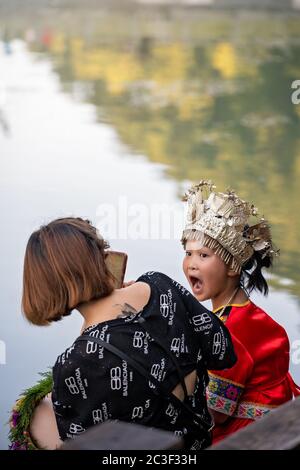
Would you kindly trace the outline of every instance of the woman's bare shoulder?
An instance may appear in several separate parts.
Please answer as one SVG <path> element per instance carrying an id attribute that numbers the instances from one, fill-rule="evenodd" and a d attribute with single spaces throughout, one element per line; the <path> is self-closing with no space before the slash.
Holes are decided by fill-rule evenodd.
<path id="1" fill-rule="evenodd" d="M 151 290 L 150 285 L 145 282 L 141 281 L 138 281 L 125 288 L 130 295 L 135 295 L 141 298 L 146 298 L 147 300 L 150 296 Z"/>
<path id="2" fill-rule="evenodd" d="M 142 309 L 148 302 L 151 294 L 151 290 L 150 286 L 146 282 L 138 281 L 124 288 L 119 290 L 120 300 L 127 304 L 131 305 L 138 311 Z"/>

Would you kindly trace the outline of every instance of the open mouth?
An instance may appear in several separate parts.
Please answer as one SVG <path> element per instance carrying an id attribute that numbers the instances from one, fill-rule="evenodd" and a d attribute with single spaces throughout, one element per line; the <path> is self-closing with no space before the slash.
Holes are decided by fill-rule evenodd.
<path id="1" fill-rule="evenodd" d="M 200 279 L 195 277 L 196 276 L 189 276 L 189 281 L 191 285 L 194 292 L 198 293 L 201 289 L 203 284 L 201 280 Z"/>

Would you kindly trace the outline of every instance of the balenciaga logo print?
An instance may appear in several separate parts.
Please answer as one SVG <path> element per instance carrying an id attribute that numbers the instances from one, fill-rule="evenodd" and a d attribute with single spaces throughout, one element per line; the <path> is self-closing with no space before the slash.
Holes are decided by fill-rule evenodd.
<path id="1" fill-rule="evenodd" d="M 81 433 L 85 432 L 85 428 L 84 428 L 80 425 L 79 424 L 71 423 L 69 429 L 70 434 L 75 435 L 81 434 Z"/>
<path id="2" fill-rule="evenodd" d="M 65 378 L 65 383 L 67 386 L 69 390 L 69 391 L 72 395 L 79 394 L 79 388 L 78 388 L 74 377 L 72 376 L 66 379 Z"/>
<path id="3" fill-rule="evenodd" d="M 146 410 L 148 410 L 150 406 L 150 399 L 149 399 L 145 402 L 144 406 L 137 406 L 133 407 L 131 417 L 132 420 L 136 420 L 141 419 L 144 417 Z"/>
<path id="4" fill-rule="evenodd" d="M 137 349 L 143 349 L 144 354 L 148 354 L 149 350 L 149 344 L 150 336 L 147 332 L 145 333 L 141 331 L 136 331 L 134 332 L 133 341 L 133 347 Z"/>
<path id="5" fill-rule="evenodd" d="M 75 369 L 75 376 L 71 376 L 65 379 L 65 383 L 67 387 L 70 394 L 73 395 L 77 395 L 81 393 L 83 399 L 87 399 L 88 398 L 87 394 L 86 389 L 88 386 L 87 379 L 82 379 L 81 374 L 80 368 Z"/>
<path id="6" fill-rule="evenodd" d="M 111 389 L 114 390 L 120 390 L 122 386 L 121 375 L 121 368 L 119 367 L 115 367 L 110 370 L 111 384 Z"/>
<path id="7" fill-rule="evenodd" d="M 218 332 L 214 334 L 213 341 L 213 352 L 212 350 L 213 355 L 218 355 L 220 353 L 221 349 L 221 334 L 222 333 Z"/>
<path id="8" fill-rule="evenodd" d="M 104 401 L 101 406 L 101 409 L 96 409 L 92 410 L 93 425 L 94 424 L 96 424 L 101 423 L 109 419 L 107 405 Z"/>
<path id="9" fill-rule="evenodd" d="M 130 374 L 128 379 L 128 365 L 127 363 L 124 359 L 122 362 L 122 367 L 118 366 L 110 369 L 110 386 L 112 391 L 115 391 L 122 390 L 122 395 L 125 397 L 129 396 L 128 395 L 128 384 L 129 380 L 132 381 L 134 375 Z"/>
<path id="10" fill-rule="evenodd" d="M 188 290 L 181 285 L 181 284 L 174 280 L 172 280 L 173 285 L 180 291 L 180 293 L 186 296 L 189 296 L 190 294 Z"/>
<path id="11" fill-rule="evenodd" d="M 169 403 L 167 408 L 165 414 L 171 418 L 171 424 L 175 424 L 177 420 L 179 412 L 175 408 L 171 403 Z"/>
<path id="12" fill-rule="evenodd" d="M 88 354 L 92 354 L 96 352 L 98 347 L 98 344 L 92 341 L 88 341 L 86 347 L 86 353 Z M 99 330 L 95 330 L 90 333 L 89 336 L 96 338 L 98 338 L 99 334 Z"/>
<path id="13" fill-rule="evenodd" d="M 163 357 L 160 364 L 154 363 L 156 364 L 152 364 L 150 372 L 150 376 L 151 375 L 157 380 L 161 382 L 163 379 L 164 381 L 165 373 L 164 371 L 165 367 L 165 360 Z M 156 386 L 150 380 L 149 382 L 149 387 L 151 388 L 155 388 Z"/>
<path id="14" fill-rule="evenodd" d="M 142 406 L 136 406 L 138 407 L 134 407 L 132 411 L 132 419 L 142 419 L 144 414 L 144 410 Z"/>
<path id="15" fill-rule="evenodd" d="M 205 313 L 193 316 L 192 319 L 193 324 L 194 324 L 196 332 L 197 331 L 203 331 L 211 329 L 213 325 L 212 322 L 212 320 L 208 313 L 205 312 Z"/>
<path id="16" fill-rule="evenodd" d="M 69 348 L 60 356 L 59 355 L 58 362 L 59 364 L 60 362 L 63 366 L 66 360 L 67 360 L 71 353 L 75 348 L 75 346 L 74 344 Z"/>
<path id="17" fill-rule="evenodd" d="M 168 318 L 168 324 L 172 326 L 174 319 L 174 314 L 176 310 L 176 302 L 173 302 L 173 298 L 171 289 L 169 289 L 166 294 L 160 294 L 160 310 L 161 314 L 164 318 Z"/>
<path id="18" fill-rule="evenodd" d="M 180 338 L 178 337 L 173 338 L 171 344 L 170 351 L 176 355 L 176 357 L 179 357 L 180 353 L 183 353 L 188 350 L 187 349 L 185 346 L 185 337 L 183 333 Z"/>
<path id="19" fill-rule="evenodd" d="M 165 294 L 161 294 L 160 297 L 160 311 L 162 315 L 164 318 L 168 317 L 169 313 L 169 309 L 168 296 Z"/>

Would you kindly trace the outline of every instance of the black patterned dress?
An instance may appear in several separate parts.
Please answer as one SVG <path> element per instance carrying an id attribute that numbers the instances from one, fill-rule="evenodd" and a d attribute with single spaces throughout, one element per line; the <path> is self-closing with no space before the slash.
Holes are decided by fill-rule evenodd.
<path id="1" fill-rule="evenodd" d="M 209 428 L 212 423 L 206 402 L 207 369 L 222 369 L 231 367 L 236 360 L 229 332 L 223 323 L 213 314 L 204 307 L 181 285 L 164 274 L 156 272 L 147 272 L 136 281 L 148 283 L 151 290 L 149 301 L 142 311 L 91 326 L 84 331 L 84 335 L 101 339 L 117 347 L 144 367 L 149 375 L 148 379 L 133 367 L 130 363 L 92 341 L 75 341 L 72 346 L 59 356 L 53 369 L 54 386 L 52 396 L 59 432 L 61 439 L 72 438 L 82 433 L 90 426 L 112 419 L 120 420 L 168 430 L 184 437 L 187 448 L 198 449 L 208 446 L 211 441 Z M 196 369 L 197 375 L 194 394 L 184 399 L 185 407 L 172 398 L 171 392 L 180 381 L 178 367 L 183 377 Z M 162 392 L 158 393 L 158 381 Z M 151 376 L 155 382 L 151 382 Z"/>

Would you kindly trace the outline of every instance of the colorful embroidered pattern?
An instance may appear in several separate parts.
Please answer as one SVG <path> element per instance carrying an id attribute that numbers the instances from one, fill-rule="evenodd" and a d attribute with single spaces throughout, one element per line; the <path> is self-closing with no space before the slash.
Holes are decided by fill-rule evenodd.
<path id="1" fill-rule="evenodd" d="M 241 385 L 217 376 L 211 373 L 209 373 L 210 380 L 207 389 L 207 401 L 209 408 L 213 409 L 219 412 L 238 418 L 242 418 L 256 420 L 265 415 L 275 408 L 274 406 L 270 406 L 258 403 L 248 402 L 238 402 L 245 388 Z"/>
<path id="2" fill-rule="evenodd" d="M 213 374 L 209 373 L 210 380 L 207 389 L 207 398 L 208 406 L 213 409 L 220 412 L 228 415 L 232 415 L 235 411 L 238 401 L 242 393 L 243 393 L 244 387 L 241 385 L 217 376 Z"/>
<path id="3" fill-rule="evenodd" d="M 208 407 L 217 411 L 231 416 L 234 412 L 236 407 L 236 403 L 228 399 L 220 397 L 217 395 L 207 392 L 207 401 Z"/>
<path id="4" fill-rule="evenodd" d="M 240 403 L 239 403 L 234 413 L 234 417 L 256 420 L 264 416 L 269 413 L 272 409 L 277 408 L 273 406 L 267 406 L 262 404 L 246 402 L 242 402 Z"/>

